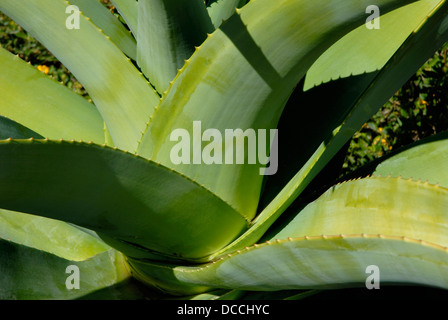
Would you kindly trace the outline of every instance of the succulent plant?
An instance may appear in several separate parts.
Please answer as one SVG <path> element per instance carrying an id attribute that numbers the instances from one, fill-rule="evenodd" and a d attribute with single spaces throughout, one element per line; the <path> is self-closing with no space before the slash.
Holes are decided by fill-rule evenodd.
<path id="1" fill-rule="evenodd" d="M 273 298 L 283 290 L 332 289 L 367 285 L 370 270 L 380 270 L 381 283 L 403 283 L 448 289 L 448 215 L 447 134 L 439 134 L 381 158 L 342 180 L 338 179 L 339 157 L 350 138 L 448 38 L 448 3 L 438 0 L 405 1 L 401 0 L 253 0 L 249 2 L 238 0 L 110 0 L 116 9 L 115 15 L 97 0 L 0 0 L 0 10 L 14 20 L 52 52 L 84 86 L 93 101 L 88 101 L 2 48 L 0 52 L 0 265 L 0 297 L 4 299 L 58 299 L 86 297 L 95 292 L 115 292 L 116 297 L 139 297 L 130 278 L 165 293 L 184 297 L 211 292 L 207 297 L 239 298 L 227 292 L 270 291 Z M 382 14 L 373 21 L 370 15 L 376 7 Z"/>

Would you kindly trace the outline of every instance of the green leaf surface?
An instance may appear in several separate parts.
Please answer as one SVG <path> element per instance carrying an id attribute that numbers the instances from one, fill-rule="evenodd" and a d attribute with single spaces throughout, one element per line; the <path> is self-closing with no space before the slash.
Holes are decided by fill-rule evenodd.
<path id="1" fill-rule="evenodd" d="M 0 299 L 71 299 L 80 297 L 98 290 L 110 289 L 131 276 L 122 255 L 108 246 L 90 231 L 59 221 L 6 210 L 0 210 Z M 66 268 L 73 265 L 79 268 L 79 289 L 67 289 L 66 282 L 73 271 L 67 272 Z"/>
<path id="2" fill-rule="evenodd" d="M 195 50 L 195 46 L 199 46 L 206 38 L 208 33 L 213 32 L 213 26 L 207 12 L 204 1 L 200 0 L 141 0 L 137 2 L 139 7 L 138 24 L 138 30 L 137 61 L 146 76 L 159 92 L 162 93 L 168 88 L 170 81 L 172 81 L 180 68 L 184 65 L 185 60 L 189 59 Z"/>
<path id="3" fill-rule="evenodd" d="M 386 14 L 381 13 L 380 20 L 380 29 L 368 29 L 364 24 L 345 36 L 336 43 L 319 58 L 308 71 L 304 85 L 305 91 L 314 86 L 334 80 L 367 73 L 379 71 L 389 60 L 400 47 L 400 46 L 438 4 L 441 0 L 425 0 L 418 1 L 402 8 Z"/>
<path id="4" fill-rule="evenodd" d="M 124 150 L 135 150 L 142 131 L 145 127 L 147 118 L 159 101 L 159 97 L 127 57 L 117 48 L 113 42 L 90 21 L 81 14 L 79 21 L 79 29 L 68 29 L 66 23 L 76 22 L 76 12 L 65 13 L 69 4 L 63 0 L 55 0 L 50 2 L 45 0 L 30 0 L 18 1 L 0 0 L 0 10 L 18 23 L 55 55 L 75 76 L 83 85 L 90 95 L 105 121 L 116 146 Z"/>
<path id="5" fill-rule="evenodd" d="M 246 4 L 247 0 L 219 0 L 215 1 L 206 8 L 210 17 L 215 28 L 219 28 L 222 23 L 235 13 L 235 9 L 241 7 Z"/>
<path id="6" fill-rule="evenodd" d="M 409 238 L 364 234 L 362 235 L 343 235 L 293 238 L 265 243 L 238 251 L 203 267 L 163 267 L 151 263 L 135 262 L 135 266 L 145 270 L 163 283 L 166 290 L 177 290 L 181 293 L 187 290 L 199 289 L 208 286 L 214 288 L 229 288 L 242 290 L 265 291 L 308 289 L 332 289 L 352 287 L 364 287 L 369 273 L 366 272 L 368 266 L 374 265 L 379 267 L 381 285 L 394 284 L 412 284 L 448 288 L 447 276 L 448 270 L 448 248 Z"/>
<path id="7" fill-rule="evenodd" d="M 330 189 L 318 199 L 301 210 L 293 212 L 291 218 L 278 225 L 265 238 L 266 242 L 248 247 L 217 258 L 204 266 L 173 266 L 131 261 L 131 266 L 144 270 L 163 286 L 164 279 L 168 290 L 175 288 L 185 290 L 200 286 L 214 288 L 230 288 L 238 290 L 281 290 L 364 286 L 368 276 L 366 268 L 371 265 L 379 266 L 381 285 L 391 283 L 406 283 L 448 288 L 448 189 L 415 181 L 393 178 L 369 178 L 343 183 Z"/>
<path id="8" fill-rule="evenodd" d="M 32 130 L 44 137 L 56 139 L 78 139 L 100 143 L 104 141 L 102 130 L 103 120 L 95 107 L 80 96 L 45 75 L 13 54 L 0 47 L 0 115 L 14 121 L 27 128 L 25 133 L 24 128 L 20 129 L 29 139 Z M 23 138 L 15 135 L 10 122 L 9 130 L 13 138 Z M 10 138 L 5 136 L 3 132 L 3 138 Z"/>
<path id="9" fill-rule="evenodd" d="M 181 175 L 156 163 L 116 149 L 85 143 L 44 140 L 2 140 L 0 146 L 0 208 L 37 215 L 69 222 L 94 231 L 107 243 L 127 255 L 139 258 L 157 257 L 162 260 L 164 257 L 187 260 L 195 260 L 202 259 L 226 245 L 246 229 L 248 222 L 229 205 L 200 185 Z"/>
<path id="10" fill-rule="evenodd" d="M 116 285 L 129 278 L 129 274 L 121 253 L 112 249 L 98 254 L 82 261 L 73 261 L 61 258 L 47 252 L 15 243 L 4 239 L 0 239 L 0 269 L 2 273 L 0 279 L 0 300 L 48 300 L 75 299 L 96 291 Z M 79 289 L 71 288 L 70 284 L 76 282 L 69 277 L 75 274 L 71 269 L 66 270 L 70 266 L 75 266 L 79 268 Z M 69 288 L 65 285 L 69 282 Z"/>
<path id="11" fill-rule="evenodd" d="M 104 243 L 104 242 L 90 234 L 81 230 L 76 227 L 61 221 L 31 215 L 22 213 L 9 211 L 0 209 L 0 238 L 43 251 L 50 253 L 57 256 L 68 260 L 77 261 L 85 260 L 97 254 L 112 249 Z"/>
<path id="12" fill-rule="evenodd" d="M 437 7 L 411 35 L 373 80 L 365 89 L 360 91 L 356 100 L 351 102 L 351 109 L 347 116 L 341 121 L 341 125 L 332 130 L 296 174 L 277 195 L 263 210 L 257 217 L 252 226 L 246 233 L 226 249 L 219 253 L 235 250 L 256 242 L 270 226 L 313 180 L 325 166 L 351 138 L 354 134 L 407 80 L 448 38 L 448 29 L 444 27 L 446 23 L 446 14 L 448 10 L 448 4 L 442 0 Z"/>
<path id="13" fill-rule="evenodd" d="M 409 283 L 431 286 L 448 289 L 447 277 L 448 269 L 448 253 L 446 248 L 411 239 L 373 235 L 351 235 L 349 236 L 335 236 L 308 238 L 294 238 L 249 248 L 224 259 L 207 268 L 200 269 L 176 269 L 175 273 L 180 280 L 200 284 L 213 284 L 218 287 L 229 288 L 237 288 L 247 290 L 265 290 L 308 289 L 312 288 L 327 289 L 354 286 L 363 287 L 369 275 L 366 271 L 368 266 L 373 265 L 379 267 L 381 284 Z"/>
<path id="14" fill-rule="evenodd" d="M 0 140 L 11 138 L 17 139 L 21 139 L 36 138 L 36 139 L 43 138 L 42 136 L 26 127 L 14 121 L 4 117 L 0 116 Z"/>
<path id="15" fill-rule="evenodd" d="M 387 176 L 409 178 L 416 180 L 427 181 L 432 184 L 439 184 L 444 187 L 448 187 L 448 170 L 446 169 L 448 162 L 448 136 L 446 132 L 439 137 L 445 137 L 440 140 L 430 141 L 420 144 L 394 155 L 378 164 L 373 174 L 375 176 Z"/>
<path id="16" fill-rule="evenodd" d="M 95 25 L 102 30 L 103 30 L 106 35 L 110 36 L 111 40 L 129 57 L 135 61 L 137 58 L 137 46 L 135 38 L 131 34 L 117 18 L 98 0 L 70 0 L 70 4 L 78 6 L 85 16 L 90 18 Z"/>
<path id="17" fill-rule="evenodd" d="M 137 37 L 138 23 L 138 0 L 111 0 L 111 2 L 116 8 L 126 23 L 133 34 L 135 39 Z"/>
<path id="18" fill-rule="evenodd" d="M 346 35 L 323 54 L 308 71 L 304 80 L 296 87 L 283 112 L 278 127 L 280 133 L 278 156 L 279 160 L 278 171 L 275 175 L 267 177 L 266 185 L 259 206 L 259 210 L 263 209 L 282 189 L 293 177 L 313 154 L 322 142 L 330 136 L 332 130 L 340 125 L 352 107 L 373 82 L 379 71 L 414 30 L 438 4 L 439 0 L 426 0 L 413 3 L 380 16 L 380 30 L 371 30 L 363 25 Z M 338 175 L 337 168 L 332 171 Z M 289 147 L 294 144 L 294 148 Z"/>
<path id="19" fill-rule="evenodd" d="M 209 165 L 172 164 L 171 151 L 177 142 L 170 141 L 172 130 L 183 129 L 193 136 L 193 120 L 201 121 L 202 130 L 213 128 L 224 134 L 226 129 L 262 129 L 266 130 L 275 129 L 284 106 L 294 87 L 319 55 L 345 34 L 365 21 L 365 8 L 373 1 L 327 1 L 309 2 L 289 0 L 276 1 L 258 0 L 247 4 L 211 35 L 195 53 L 177 77 L 151 119 L 138 150 L 139 155 L 151 158 L 188 176 L 204 185 L 250 219 L 254 217 L 259 198 L 263 178 L 260 174 L 260 164 L 228 165 L 213 164 Z M 386 11 L 409 2 L 401 1 L 375 1 Z"/>
<path id="20" fill-rule="evenodd" d="M 284 239 L 294 237 L 345 234 L 380 234 L 392 236 L 404 236 L 419 240 L 421 239 L 445 247 L 448 243 L 448 196 L 448 189 L 421 182 L 390 177 L 392 178 L 368 178 L 342 183 L 331 188 L 315 201 L 306 206 L 303 210 L 294 209 L 293 220 L 281 223 L 263 238 L 267 240 Z"/>

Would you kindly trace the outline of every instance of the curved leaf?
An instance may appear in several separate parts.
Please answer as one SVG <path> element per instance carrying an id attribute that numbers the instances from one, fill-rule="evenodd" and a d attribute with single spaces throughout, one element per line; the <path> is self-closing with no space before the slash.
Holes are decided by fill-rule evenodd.
<path id="1" fill-rule="evenodd" d="M 235 13 L 235 9 L 241 7 L 246 4 L 247 0 L 217 0 L 208 6 L 207 9 L 209 15 L 215 28 L 219 28 L 222 23 Z"/>
<path id="2" fill-rule="evenodd" d="M 185 60 L 190 58 L 194 51 L 195 47 L 201 44 L 206 38 L 208 33 L 213 31 L 213 27 L 210 19 L 207 13 L 204 1 L 200 0 L 140 0 L 138 3 L 139 9 L 137 59 L 139 65 L 150 81 L 160 93 L 164 92 L 176 75 L 178 70 L 184 65 Z"/>
<path id="3" fill-rule="evenodd" d="M 385 14 L 381 11 L 380 22 L 380 29 L 369 29 L 362 25 L 345 36 L 337 42 L 320 57 L 316 61 L 307 73 L 304 85 L 304 91 L 308 90 L 312 87 L 337 79 L 374 72 L 381 70 L 412 32 L 424 21 L 427 16 L 440 2 L 440 0 L 423 0 L 410 4 L 392 12 Z"/>
<path id="4" fill-rule="evenodd" d="M 120 253 L 112 249 L 101 253 L 82 261 L 73 261 L 61 258 L 47 252 L 35 249 L 2 239 L 0 239 L 0 268 L 1 272 L 0 283 L 0 300 L 13 300 L 18 299 L 22 300 L 75 299 L 98 290 L 111 287 L 129 278 L 129 274 L 124 263 L 124 259 Z M 74 273 L 70 266 L 76 266 L 79 270 L 79 289 L 72 289 L 66 286 L 66 282 L 72 283 L 70 276 Z"/>
<path id="5" fill-rule="evenodd" d="M 0 209 L 0 238 L 43 251 L 68 260 L 77 261 L 85 260 L 97 254 L 112 249 L 102 241 L 88 233 L 64 222 L 22 213 L 14 212 Z"/>
<path id="6" fill-rule="evenodd" d="M 203 130 L 213 128 L 224 134 L 226 129 L 261 129 L 269 131 L 275 128 L 286 101 L 295 86 L 318 56 L 333 43 L 352 29 L 364 22 L 365 8 L 373 1 L 330 1 L 326 0 L 309 2 L 293 0 L 272 1 L 268 0 L 257 0 L 247 4 L 211 35 L 194 54 L 177 77 L 151 119 L 138 150 L 143 157 L 151 158 L 199 182 L 233 206 L 250 220 L 255 216 L 263 178 L 260 174 L 261 163 L 247 164 L 247 154 L 245 165 L 212 164 L 208 165 L 174 164 L 171 159 L 171 151 L 176 143 L 169 139 L 173 130 L 184 129 L 193 137 L 193 121 L 201 121 Z M 405 1 L 376 1 L 386 11 L 402 5 Z M 227 147 L 222 149 L 223 154 L 230 151 Z M 244 148 L 239 146 L 239 153 Z"/>
<path id="7" fill-rule="evenodd" d="M 202 287 L 268 291 L 296 289 L 335 288 L 365 285 L 368 276 L 366 269 L 371 265 L 379 267 L 381 283 L 411 283 L 448 289 L 448 189 L 412 181 L 393 178 L 370 178 L 340 184 L 329 190 L 317 200 L 307 206 L 291 219 L 277 226 L 266 238 L 266 243 L 254 245 L 217 258 L 212 262 L 202 266 L 173 266 L 130 260 L 130 266 L 146 272 L 153 282 L 167 290 L 198 290 Z"/>
<path id="8" fill-rule="evenodd" d="M 84 99 L 67 88 L 46 76 L 38 70 L 4 49 L 0 47 L 0 115 L 15 121 L 45 137 L 56 139 L 62 138 L 69 139 L 80 139 L 100 143 L 104 142 L 102 127 L 103 120 L 95 107 Z"/>
<path id="9" fill-rule="evenodd" d="M 97 237 L 64 222 L 11 211 L 0 210 L 0 299 L 69 299 L 78 298 L 98 290 L 108 290 L 130 277 L 122 255 L 108 246 Z M 73 271 L 67 271 L 68 266 L 77 266 L 79 270 L 79 289 L 70 289 L 66 285 L 67 278 L 71 284 L 70 277 Z"/>
<path id="10" fill-rule="evenodd" d="M 396 178 L 367 178 L 343 183 L 331 188 L 315 201 L 309 204 L 302 210 L 292 209 L 295 214 L 293 219 L 280 224 L 265 236 L 265 240 L 283 239 L 294 237 L 343 234 L 381 234 L 391 236 L 404 236 L 415 239 L 422 240 L 443 246 L 448 245 L 448 189 L 424 183 Z"/>
<path id="11" fill-rule="evenodd" d="M 267 206 L 263 210 L 257 217 L 248 231 L 227 248 L 217 254 L 238 249 L 258 241 L 269 227 L 306 188 L 326 165 L 340 150 L 349 140 L 352 136 L 378 109 L 382 105 L 387 101 L 412 74 L 416 70 L 448 39 L 448 31 L 446 27 L 446 14 L 448 10 L 448 5 L 445 1 L 441 1 L 414 33 L 405 42 L 364 91 L 360 91 L 358 96 L 352 103 L 348 113 L 342 121 L 340 125 L 332 130 L 296 174 Z"/>
<path id="12" fill-rule="evenodd" d="M 122 17 L 125 21 L 135 38 L 137 38 L 138 22 L 138 0 L 111 0 L 111 3 L 115 6 Z"/>
<path id="13" fill-rule="evenodd" d="M 308 71 L 304 80 L 298 85 L 289 99 L 278 125 L 278 129 L 281 133 L 278 152 L 279 164 L 277 174 L 267 177 L 265 187 L 260 201 L 259 210 L 267 206 L 308 160 L 323 141 L 328 138 L 334 128 L 338 127 L 344 120 L 350 110 L 378 76 L 379 71 L 396 52 L 406 39 L 436 6 L 440 0 L 425 0 L 410 4 L 386 14 L 382 14 L 380 18 L 380 29 L 371 30 L 362 25 L 339 40 L 318 59 Z M 336 167 L 333 171 L 336 177 L 325 174 L 325 177 L 332 178 L 332 184 L 339 174 Z M 385 101 L 390 97 L 384 96 Z M 318 174 L 323 177 L 323 172 Z"/>
<path id="14" fill-rule="evenodd" d="M 289 289 L 332 289 L 357 286 L 364 286 L 369 275 L 366 271 L 368 266 L 373 265 L 379 267 L 381 285 L 403 283 L 424 285 L 448 289 L 448 249 L 422 241 L 399 237 L 362 234 L 364 235 L 344 235 L 295 238 L 269 242 L 244 249 L 203 267 L 175 267 L 169 268 L 139 261 L 131 261 L 132 265 L 144 270 L 162 282 L 169 281 L 165 288 L 180 290 L 190 290 L 206 286 L 247 290 L 275 291 Z"/>
<path id="15" fill-rule="evenodd" d="M 23 139 L 34 138 L 39 139 L 44 137 L 26 127 L 14 121 L 0 115 L 0 140 L 11 138 L 18 139 Z"/>
<path id="16" fill-rule="evenodd" d="M 2 140 L 0 144 L 0 208 L 28 213 L 65 221 L 96 231 L 104 241 L 127 255 L 140 258 L 155 257 L 162 260 L 164 256 L 175 259 L 192 260 L 201 259 L 225 246 L 247 228 L 247 221 L 226 203 L 203 187 L 187 178 L 154 162 L 119 150 L 86 143 L 40 140 Z"/>
<path id="17" fill-rule="evenodd" d="M 69 4 L 63 0 L 55 0 L 50 2 L 45 0 L 28 0 L 18 1 L 0 0 L 0 10 L 6 14 L 30 33 L 57 57 L 75 76 L 83 85 L 89 93 L 105 121 L 116 146 L 124 150 L 135 150 L 142 131 L 145 127 L 147 118 L 159 101 L 159 97 L 127 57 L 90 21 L 81 14 L 79 21 L 79 29 L 69 29 L 66 24 L 72 18 L 65 12 Z M 77 13 L 72 11 L 72 15 Z"/>
<path id="18" fill-rule="evenodd" d="M 136 46 L 137 47 L 136 41 L 131 34 L 115 16 L 98 0 L 70 0 L 71 4 L 78 6 L 80 10 L 96 24 L 106 35 L 110 36 L 111 40 L 129 57 L 134 60 L 136 60 L 137 56 Z"/>
<path id="19" fill-rule="evenodd" d="M 427 181 L 433 184 L 440 184 L 441 186 L 448 187 L 448 171 L 446 168 L 448 161 L 448 144 L 447 133 L 445 133 L 442 140 L 429 141 L 410 148 L 397 154 L 378 164 L 372 175 L 388 176 L 390 175 L 395 177 L 400 176 L 404 178 L 410 178 L 417 180 Z"/>

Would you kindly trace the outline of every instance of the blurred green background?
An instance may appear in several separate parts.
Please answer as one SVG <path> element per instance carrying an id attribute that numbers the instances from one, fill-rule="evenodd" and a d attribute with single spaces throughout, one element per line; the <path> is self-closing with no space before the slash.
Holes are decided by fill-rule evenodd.
<path id="1" fill-rule="evenodd" d="M 447 53 L 448 47 L 448 42 L 427 61 L 409 81 L 354 135 L 350 143 L 342 169 L 341 175 L 347 173 L 392 150 L 437 133 L 448 130 L 448 81 L 446 76 L 448 69 Z M 91 99 L 88 94 L 76 79 L 54 56 L 14 22 L 0 12 L 0 45 L 17 55 L 54 79 L 70 88 L 87 99 Z M 117 14 L 112 5 L 106 0 L 101 0 L 113 12 Z"/>

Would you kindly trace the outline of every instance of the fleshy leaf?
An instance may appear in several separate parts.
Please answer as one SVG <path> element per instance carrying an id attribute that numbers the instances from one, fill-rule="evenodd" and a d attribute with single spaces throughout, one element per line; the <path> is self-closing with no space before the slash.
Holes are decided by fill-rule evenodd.
<path id="1" fill-rule="evenodd" d="M 202 259 L 226 245 L 246 229 L 248 223 L 244 218 L 226 203 L 206 189 L 189 179 L 152 161 L 113 148 L 91 144 L 75 142 L 39 140 L 0 140 L 0 208 L 33 214 L 69 222 L 94 231 L 107 243 L 127 255 L 140 258 L 157 257 L 161 259 L 165 257 L 184 260 L 195 260 Z"/>
<path id="2" fill-rule="evenodd" d="M 26 127 L 14 121 L 0 115 L 0 140 L 11 138 L 18 139 L 23 139 L 34 138 L 39 139 L 44 137 Z"/>
<path id="3" fill-rule="evenodd" d="M 123 256 L 118 252 L 112 249 L 101 253 L 82 261 L 73 261 L 61 258 L 47 252 L 25 246 L 2 239 L 0 239 L 0 268 L 1 272 L 0 283 L 0 300 L 13 300 L 18 299 L 22 300 L 75 299 L 96 291 L 114 286 L 129 278 L 129 274 Z M 79 271 L 79 289 L 70 287 L 78 282 L 69 278 Z"/>
<path id="4" fill-rule="evenodd" d="M 197 165 L 190 163 L 173 164 L 171 153 L 176 143 L 171 138 L 173 130 L 186 130 L 191 138 L 196 139 L 192 123 L 199 120 L 203 131 L 212 128 L 223 134 L 227 130 L 267 130 L 267 135 L 276 128 L 282 110 L 294 87 L 304 75 L 315 59 L 342 36 L 365 21 L 365 8 L 373 1 L 343 1 L 315 1 L 311 2 L 292 0 L 273 1 L 267 0 L 257 0 L 249 3 L 231 17 L 204 42 L 180 72 L 150 121 L 138 150 L 141 156 L 153 159 L 199 182 L 230 204 L 250 220 L 255 216 L 263 178 L 260 174 L 260 163 L 248 164 L 247 157 L 244 165 L 231 165 L 226 159 L 226 164 Z M 409 1 L 375 1 L 386 12 Z M 223 154 L 229 152 L 227 146 L 220 149 Z M 245 147 L 240 145 L 236 148 L 240 153 Z M 269 153 L 269 147 L 262 151 Z"/>
<path id="5" fill-rule="evenodd" d="M 379 267 L 381 284 L 400 283 L 427 285 L 448 289 L 448 189 L 418 182 L 394 178 L 370 178 L 343 183 L 330 189 L 318 199 L 301 210 L 291 211 L 291 219 L 278 224 L 265 238 L 266 243 L 258 244 L 224 255 L 203 266 L 164 266 L 154 263 L 130 260 L 131 267 L 144 270 L 149 278 L 159 286 L 172 291 L 198 290 L 202 287 L 215 288 L 229 288 L 243 290 L 278 290 L 327 288 L 339 288 L 365 285 L 368 276 L 367 267 L 372 265 Z"/>
<path id="6" fill-rule="evenodd" d="M 133 34 L 135 38 L 137 38 L 138 22 L 138 0 L 111 0 L 111 2 L 116 8 L 126 23 Z"/>
<path id="7" fill-rule="evenodd" d="M 82 84 L 89 93 L 107 125 L 113 139 L 114 145 L 124 150 L 134 151 L 145 127 L 147 119 L 159 101 L 159 96 L 131 62 L 129 58 L 124 55 L 113 42 L 88 19 L 77 11 L 71 11 L 68 3 L 63 0 L 28 0 L 18 1 L 0 0 L 0 10 L 19 24 L 56 56 L 74 75 Z M 76 24 L 79 14 L 79 29 Z"/>
<path id="8" fill-rule="evenodd" d="M 448 10 L 448 4 L 442 0 L 437 6 L 410 36 L 385 66 L 365 89 L 360 91 L 358 96 L 352 103 L 340 125 L 334 128 L 321 143 L 300 169 L 285 186 L 257 217 L 248 231 L 227 248 L 217 254 L 230 252 L 256 242 L 286 209 L 304 190 L 350 139 L 353 135 L 407 80 L 448 38 L 448 29 L 444 27 L 446 23 L 446 14 Z"/>
<path id="9" fill-rule="evenodd" d="M 78 298 L 98 290 L 109 290 L 131 277 L 124 260 L 122 254 L 112 249 L 90 231 L 59 221 L 6 210 L 0 210 L 0 299 L 71 299 Z M 71 280 L 70 276 L 78 271 L 73 266 L 79 268 L 79 287 L 73 289 L 70 285 L 78 284 L 75 279 Z"/>
<path id="10" fill-rule="evenodd" d="M 104 141 L 102 130 L 103 121 L 95 106 L 89 103 L 83 98 L 57 82 L 47 77 L 42 72 L 0 47 L 0 115 L 12 120 L 44 137 L 56 139 L 78 139 L 100 143 Z M 15 136 L 10 136 L 14 138 L 22 138 Z"/>
<path id="11" fill-rule="evenodd" d="M 22 213 L 9 211 L 0 209 L 0 238 L 33 248 L 41 250 L 68 260 L 77 261 L 85 260 L 97 254 L 112 249 L 98 238 L 76 227 L 61 221 L 31 215 Z"/>
<path id="12" fill-rule="evenodd" d="M 215 29 L 219 27 L 223 21 L 227 20 L 230 16 L 234 14 L 236 8 L 241 8 L 248 1 L 244 0 L 217 0 L 210 4 L 207 8 L 209 14 Z"/>
<path id="13" fill-rule="evenodd" d="M 136 51 L 137 43 L 131 34 L 117 18 L 98 0 L 70 0 L 70 4 L 78 6 L 80 10 L 96 24 L 106 35 L 110 36 L 111 40 L 129 57 L 135 61 L 137 56 Z"/>
<path id="14" fill-rule="evenodd" d="M 364 24 L 346 35 L 323 54 L 308 71 L 306 76 L 296 88 L 289 99 L 281 117 L 278 128 L 280 133 L 278 156 L 279 161 L 277 174 L 267 177 L 266 184 L 259 206 L 259 210 L 263 209 L 282 189 L 306 163 L 323 141 L 328 138 L 334 128 L 339 126 L 352 108 L 363 94 L 372 84 L 378 75 L 379 71 L 395 53 L 414 30 L 438 4 L 439 0 L 425 0 L 410 4 L 386 14 L 382 14 L 380 18 L 380 29 L 369 30 Z M 333 172 L 338 175 L 337 168 L 333 168 Z M 385 101 L 390 97 L 384 96 Z"/>
<path id="15" fill-rule="evenodd" d="M 373 173 L 376 176 L 388 176 L 410 178 L 417 180 L 427 181 L 433 184 L 439 184 L 444 187 L 448 187 L 448 170 L 445 169 L 448 162 L 448 131 L 440 135 L 437 135 L 438 140 L 432 139 L 428 141 L 424 141 L 412 147 L 398 153 L 385 160 L 380 162 Z"/>
<path id="16" fill-rule="evenodd" d="M 200 0 L 140 0 L 138 3 L 139 8 L 137 60 L 139 65 L 150 81 L 160 93 L 164 92 L 176 75 L 178 69 L 182 68 L 186 59 L 189 59 L 195 50 L 195 46 L 199 46 L 206 38 L 208 33 L 213 32 L 213 28 L 210 18 L 207 13 L 204 1 Z"/>

